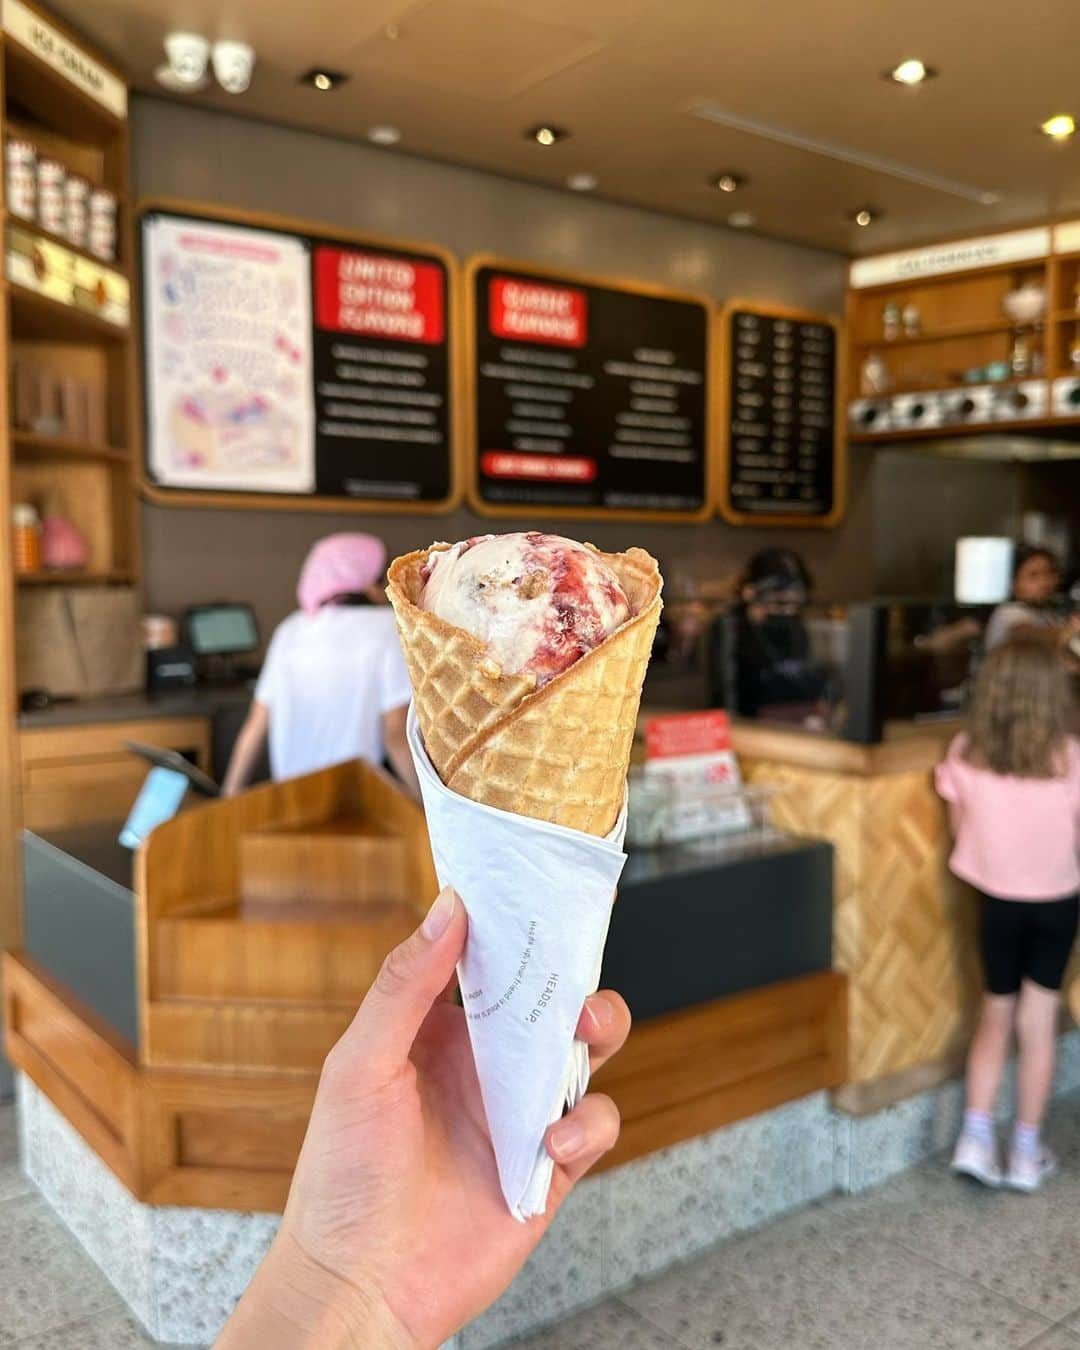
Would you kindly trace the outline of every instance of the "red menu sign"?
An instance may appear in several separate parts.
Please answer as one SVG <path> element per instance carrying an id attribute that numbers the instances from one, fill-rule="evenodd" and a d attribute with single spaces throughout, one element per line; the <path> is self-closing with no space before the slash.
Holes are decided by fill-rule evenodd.
<path id="1" fill-rule="evenodd" d="M 435 263 L 319 244 L 315 250 L 315 311 L 317 324 L 325 329 L 405 341 L 435 344 L 442 342 L 445 332 L 444 296 L 445 286 L 444 268 Z"/>
<path id="2" fill-rule="evenodd" d="M 646 725 L 646 745 L 648 759 L 705 755 L 729 750 L 731 745 L 728 714 L 720 709 L 651 717 Z"/>
<path id="3" fill-rule="evenodd" d="M 492 333 L 500 337 L 572 347 L 583 347 L 587 339 L 587 301 L 584 291 L 571 287 L 552 285 L 505 276 L 494 276 L 491 281 L 489 292 L 489 325 Z"/>

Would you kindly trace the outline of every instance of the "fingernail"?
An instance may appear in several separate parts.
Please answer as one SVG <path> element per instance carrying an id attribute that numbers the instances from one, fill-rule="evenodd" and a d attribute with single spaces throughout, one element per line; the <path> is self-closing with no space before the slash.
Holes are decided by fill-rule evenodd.
<path id="1" fill-rule="evenodd" d="M 569 1159 L 576 1155 L 581 1149 L 584 1142 L 584 1132 L 577 1123 L 567 1120 L 557 1125 L 552 1131 L 549 1143 L 549 1150 L 556 1159 Z"/>
<path id="2" fill-rule="evenodd" d="M 614 1016 L 614 1011 L 609 1001 L 601 995 L 593 995 L 586 999 L 585 1008 L 590 1015 L 597 1029 L 601 1029 L 610 1025 Z"/>
<path id="3" fill-rule="evenodd" d="M 456 902 L 456 893 L 452 887 L 446 886 L 440 892 L 427 914 L 421 926 L 422 935 L 431 942 L 439 939 L 446 931 L 454 914 Z"/>

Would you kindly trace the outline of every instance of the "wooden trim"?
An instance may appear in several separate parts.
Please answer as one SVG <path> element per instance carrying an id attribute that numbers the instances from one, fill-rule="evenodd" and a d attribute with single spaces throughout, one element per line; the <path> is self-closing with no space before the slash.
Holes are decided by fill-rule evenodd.
<path id="1" fill-rule="evenodd" d="M 846 1075 L 846 976 L 828 970 L 654 1018 L 633 1028 L 624 1050 L 596 1075 L 595 1087 L 612 1095 L 624 1121 L 618 1144 L 597 1168 L 602 1171 L 813 1092 L 839 1085 Z"/>
<path id="2" fill-rule="evenodd" d="M 719 331 L 716 345 L 720 364 L 718 433 L 719 442 L 715 456 L 714 507 L 726 522 L 738 526 L 834 529 L 844 517 L 847 507 L 848 471 L 846 427 L 847 423 L 846 375 L 848 356 L 845 345 L 846 328 L 835 316 L 789 306 L 747 299 L 733 299 L 725 302 L 717 317 Z M 730 426 L 731 387 L 730 371 L 731 319 L 736 310 L 772 317 L 793 319 L 798 322 L 811 322 L 831 327 L 834 333 L 835 378 L 834 383 L 833 506 L 825 516 L 737 511 L 728 502 L 731 461 Z"/>
<path id="3" fill-rule="evenodd" d="M 138 1201 L 244 1211 L 280 1211 L 284 1206 L 296 1157 L 319 1080 L 317 1074 L 281 1078 L 152 1073 L 137 1067 L 134 1048 L 24 953 L 8 953 L 3 957 L 6 1051 L 13 1064 L 30 1078 Z M 185 1123 L 193 1118 L 203 1126 L 203 1145 L 198 1166 L 184 1160 Z"/>
<path id="4" fill-rule="evenodd" d="M 136 1066 L 134 1048 L 23 953 L 5 957 L 8 1053 L 140 1202 L 248 1211 L 281 1210 L 318 1083 L 318 1073 L 269 1076 L 146 1070 Z M 611 1094 L 624 1112 L 620 1143 L 601 1165 L 607 1168 L 843 1081 L 846 977 L 833 972 L 820 972 L 647 1021 L 634 1029 L 624 1051 L 597 1075 L 596 1087 Z"/>
<path id="5" fill-rule="evenodd" d="M 26 954 L 4 954 L 5 1051 L 11 1062 L 28 1074 L 93 1149 L 128 1188 L 137 1193 L 140 1181 L 133 1141 L 137 1124 L 137 1073 L 133 1049 L 116 1032 Z"/>
<path id="6" fill-rule="evenodd" d="M 886 728 L 886 740 L 876 745 L 863 745 L 795 727 L 780 728 L 734 718 L 731 725 L 732 744 L 736 754 L 745 759 L 766 760 L 782 764 L 866 778 L 931 769 L 942 757 L 948 742 L 960 730 L 961 722 L 952 720 L 925 726 L 911 726 L 909 733 L 888 740 L 890 728 Z"/>
<path id="7" fill-rule="evenodd" d="M 713 300 L 704 294 L 665 287 L 661 284 L 535 264 L 486 253 L 471 255 L 463 267 L 461 326 L 463 336 L 463 429 L 466 505 L 477 514 L 497 518 L 537 518 L 643 521 L 662 523 L 697 523 L 710 519 L 713 513 L 710 493 L 714 439 L 716 432 L 716 406 L 712 372 L 713 331 L 712 324 Z M 478 487 L 478 455 L 475 396 L 479 384 L 476 363 L 477 320 L 474 293 L 476 274 L 485 267 L 497 267 L 516 274 L 700 305 L 706 316 L 706 347 L 705 375 L 708 382 L 706 410 L 704 505 L 694 512 L 604 508 L 604 506 L 502 505 L 484 502 Z"/>
<path id="8" fill-rule="evenodd" d="M 460 268 L 456 256 L 442 245 L 352 229 L 305 218 L 254 210 L 245 210 L 197 200 L 160 196 L 140 198 L 133 213 L 132 243 L 133 328 L 137 335 L 137 372 L 142 412 L 135 425 L 139 489 L 145 498 L 159 505 L 235 509 L 304 511 L 398 515 L 443 515 L 455 510 L 462 502 L 464 473 L 462 450 L 462 394 L 460 329 L 454 322 L 460 288 Z M 155 212 L 194 216 L 230 224 L 318 238 L 328 242 L 431 256 L 446 268 L 447 284 L 446 328 L 448 343 L 448 387 L 453 404 L 449 421 L 450 492 L 438 502 L 407 502 L 373 498 L 281 493 L 224 491 L 172 488 L 158 485 L 149 477 L 147 458 L 147 401 L 142 284 L 142 218 Z"/>

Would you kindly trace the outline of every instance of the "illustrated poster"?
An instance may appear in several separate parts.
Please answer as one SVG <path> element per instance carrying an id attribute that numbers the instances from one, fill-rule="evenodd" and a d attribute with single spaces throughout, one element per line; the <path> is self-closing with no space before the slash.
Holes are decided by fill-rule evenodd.
<path id="1" fill-rule="evenodd" d="M 309 244 L 303 239 L 277 232 L 191 218 L 153 215 L 143 221 L 143 280 L 149 471 L 154 482 L 164 487 L 308 494 L 315 488 L 314 410 L 312 404 L 312 328 Z"/>

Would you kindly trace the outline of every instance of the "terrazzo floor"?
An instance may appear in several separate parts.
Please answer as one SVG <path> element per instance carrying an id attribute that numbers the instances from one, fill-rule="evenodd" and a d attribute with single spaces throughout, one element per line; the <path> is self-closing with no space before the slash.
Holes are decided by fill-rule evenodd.
<path id="1" fill-rule="evenodd" d="M 836 1197 L 723 1244 L 701 1259 L 625 1292 L 515 1344 L 519 1350 L 801 1350 L 1080 1350 L 1080 1093 L 1057 1104 L 1048 1133 L 1062 1160 L 1062 1173 L 1041 1193 L 1030 1197 L 972 1187 L 947 1175 L 942 1160 L 920 1166 L 876 1190 L 854 1198 Z M 18 1170 L 13 1107 L 0 1104 L 0 1346 L 31 1350 L 136 1350 L 153 1345 L 124 1310 L 119 1298 Z"/>

